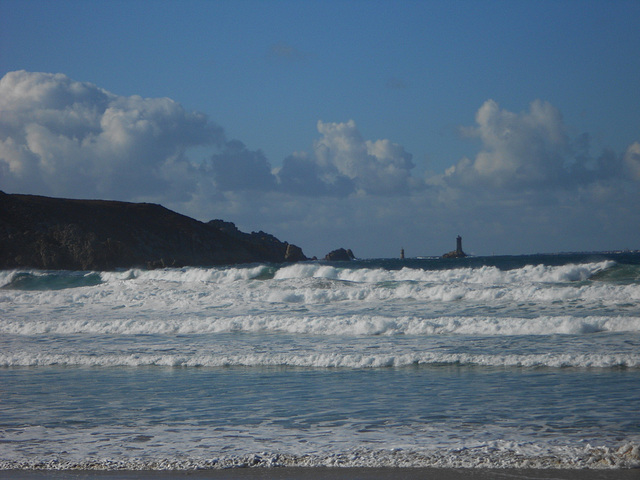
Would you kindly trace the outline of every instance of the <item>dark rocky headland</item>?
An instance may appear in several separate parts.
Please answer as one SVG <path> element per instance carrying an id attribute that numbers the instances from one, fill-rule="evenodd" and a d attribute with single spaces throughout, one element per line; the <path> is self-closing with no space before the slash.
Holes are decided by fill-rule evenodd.
<path id="1" fill-rule="evenodd" d="M 258 262 L 282 263 L 307 260 L 301 249 L 264 232 L 242 233 L 232 223 L 219 220 L 204 223 L 172 211 L 156 204 L 95 200 L 74 200 L 0 192 L 0 269 L 27 268 L 77 270 L 108 270 L 137 267 L 147 268 L 228 265 Z"/>

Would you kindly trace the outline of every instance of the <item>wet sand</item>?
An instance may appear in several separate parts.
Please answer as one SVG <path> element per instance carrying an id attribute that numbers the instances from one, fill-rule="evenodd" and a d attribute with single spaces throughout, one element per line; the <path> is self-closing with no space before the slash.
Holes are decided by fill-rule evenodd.
<path id="1" fill-rule="evenodd" d="M 208 479 L 219 480 L 364 480 L 524 480 L 640 480 L 640 469 L 580 470 L 548 469 L 477 469 L 421 468 L 305 468 L 292 467 L 288 468 L 244 468 L 220 470 L 172 471 L 44 471 L 10 470 L 0 471 L 0 479 L 25 480 L 79 480 L 83 479 L 98 480 L 132 480 L 137 479 L 150 480 L 154 479 L 163 480 L 203 480 Z"/>

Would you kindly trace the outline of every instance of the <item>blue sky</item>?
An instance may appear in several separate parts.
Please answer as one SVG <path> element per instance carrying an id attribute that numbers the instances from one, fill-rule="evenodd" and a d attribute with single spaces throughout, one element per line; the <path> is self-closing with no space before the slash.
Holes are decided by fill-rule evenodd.
<path id="1" fill-rule="evenodd" d="M 156 202 L 202 220 L 225 218 L 247 231 L 264 230 L 302 247 L 306 254 L 320 256 L 341 245 L 364 257 L 396 256 L 402 246 L 409 256 L 441 254 L 453 248 L 456 234 L 463 235 L 465 250 L 479 255 L 640 248 L 640 2 L 634 1 L 122 1 L 0 1 L 0 187 L 7 192 Z"/>

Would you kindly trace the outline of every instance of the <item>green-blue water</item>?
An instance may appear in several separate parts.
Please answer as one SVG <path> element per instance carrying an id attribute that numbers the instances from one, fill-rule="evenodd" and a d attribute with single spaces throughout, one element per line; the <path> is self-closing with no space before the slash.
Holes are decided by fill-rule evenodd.
<path id="1" fill-rule="evenodd" d="M 522 466 L 584 468 L 616 468 L 640 466 L 640 254 L 624 253 L 442 259 L 366 260 L 349 263 L 319 263 L 115 272 L 0 272 L 0 468 L 215 468 L 244 464 L 261 466 L 288 465 Z"/>

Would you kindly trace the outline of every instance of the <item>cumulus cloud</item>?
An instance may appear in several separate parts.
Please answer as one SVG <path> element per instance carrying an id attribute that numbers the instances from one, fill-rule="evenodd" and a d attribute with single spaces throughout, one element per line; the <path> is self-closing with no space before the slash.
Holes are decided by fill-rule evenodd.
<path id="1" fill-rule="evenodd" d="M 474 160 L 465 158 L 447 171 L 447 176 L 452 182 L 469 185 L 477 182 L 497 187 L 519 188 L 523 186 L 562 182 L 566 174 L 564 162 L 570 150 L 570 143 L 566 133 L 560 112 L 548 102 L 534 101 L 530 106 L 530 111 L 518 114 L 501 109 L 495 101 L 487 100 L 476 113 L 476 126 L 462 129 L 467 136 L 480 139 L 483 147 Z"/>
<path id="2" fill-rule="evenodd" d="M 464 158 L 445 171 L 444 179 L 448 185 L 455 188 L 464 187 L 488 188 L 511 192 L 563 190 L 581 188 L 595 184 L 603 185 L 610 179 L 625 180 L 625 170 L 621 157 L 609 149 L 594 157 L 590 150 L 590 136 L 586 132 L 574 139 L 569 138 L 560 112 L 549 103 L 537 100 L 531 103 L 529 112 L 514 113 L 500 108 L 494 100 L 487 100 L 476 113 L 476 125 L 462 129 L 463 135 L 481 140 L 482 148 L 474 159 Z M 633 144 L 623 158 L 627 173 L 636 172 L 638 147 Z"/>
<path id="3" fill-rule="evenodd" d="M 300 192 L 300 186 L 307 182 L 315 193 L 329 192 L 344 194 L 352 193 L 376 195 L 404 194 L 419 185 L 418 181 L 411 176 L 411 169 L 415 166 L 412 161 L 412 155 L 406 152 L 403 147 L 386 139 L 372 141 L 364 139 L 353 120 L 343 123 L 325 123 L 319 120 L 317 124 L 318 132 L 323 136 L 314 142 L 312 157 L 301 155 L 289 157 L 278 174 L 284 189 Z"/>
<path id="4" fill-rule="evenodd" d="M 164 198 L 180 198 L 192 191 L 197 178 L 196 169 L 186 160 L 185 151 L 191 147 L 205 145 L 221 145 L 225 143 L 222 128 L 212 124 L 202 113 L 185 111 L 178 103 L 166 98 L 123 97 L 108 92 L 92 84 L 74 81 L 64 75 L 19 71 L 6 74 L 0 81 L 0 169 L 2 175 L 2 188 L 12 191 L 47 194 L 119 198 L 135 198 L 162 193 Z"/>
<path id="5" fill-rule="evenodd" d="M 400 146 L 385 139 L 373 141 L 364 139 L 353 121 L 342 123 L 317 123 L 320 138 L 313 144 L 311 153 L 296 153 L 285 159 L 281 168 L 275 173 L 263 152 L 248 150 L 241 141 L 226 139 L 223 129 L 214 124 L 202 113 L 185 111 L 181 105 L 170 99 L 119 96 L 89 83 L 75 81 L 62 74 L 19 72 L 7 73 L 0 81 L 0 188 L 10 191 L 68 196 L 115 198 L 132 200 L 157 198 L 172 202 L 187 201 L 195 193 L 205 191 L 209 194 L 233 191 L 278 191 L 296 195 L 330 195 L 343 196 L 351 194 L 390 195 L 406 192 L 420 183 L 411 177 L 412 157 Z M 191 147 L 212 147 L 212 155 L 203 164 L 195 164 L 189 160 L 187 152 Z"/>
<path id="6" fill-rule="evenodd" d="M 479 153 L 460 160 L 444 172 L 424 180 L 413 176 L 413 156 L 390 139 L 368 140 L 353 122 L 317 122 L 318 136 L 307 152 L 294 152 L 276 169 L 260 150 L 250 150 L 240 141 L 226 139 L 223 129 L 198 112 L 189 112 L 172 99 L 117 95 L 92 84 L 74 81 L 62 74 L 11 72 L 0 79 L 0 189 L 10 192 L 89 198 L 108 198 L 135 201 L 155 201 L 202 220 L 225 217 L 244 229 L 262 229 L 305 247 L 305 253 L 321 255 L 338 246 L 352 247 L 360 256 L 395 255 L 402 245 L 415 254 L 437 254 L 451 249 L 450 241 L 459 233 L 485 243 L 469 249 L 478 253 L 492 252 L 494 239 L 512 242 L 509 251 L 516 253 L 537 249 L 534 236 L 566 238 L 566 248 L 615 248 L 618 236 L 635 239 L 640 220 L 640 142 L 633 143 L 622 153 L 609 150 L 593 155 L 588 133 L 571 139 L 559 110 L 547 102 L 534 101 L 526 112 L 512 113 L 489 99 L 477 112 L 475 124 L 462 130 L 466 137 L 480 141 Z M 193 162 L 188 156 L 194 147 L 211 149 L 205 161 Z M 596 246 L 589 238 L 596 229 L 602 242 Z M 387 238 L 386 242 L 371 242 L 372 234 L 376 238 Z"/>

